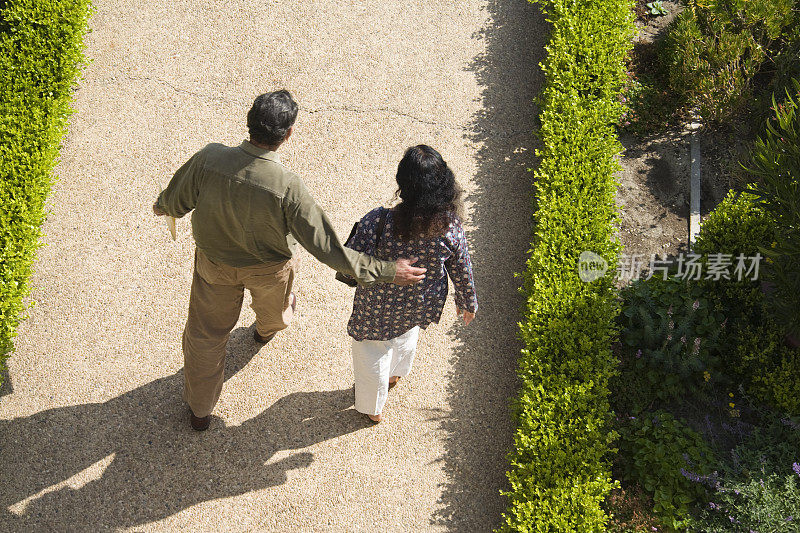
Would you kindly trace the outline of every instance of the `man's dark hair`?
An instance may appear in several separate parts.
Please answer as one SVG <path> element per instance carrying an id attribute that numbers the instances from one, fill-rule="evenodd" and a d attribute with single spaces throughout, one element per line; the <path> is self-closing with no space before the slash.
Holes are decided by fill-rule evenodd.
<path id="1" fill-rule="evenodd" d="M 281 90 L 259 95 L 255 100 L 247 116 L 247 123 L 251 139 L 261 144 L 272 146 L 280 144 L 286 137 L 288 131 L 295 122 L 298 112 L 298 105 L 287 90 Z"/>

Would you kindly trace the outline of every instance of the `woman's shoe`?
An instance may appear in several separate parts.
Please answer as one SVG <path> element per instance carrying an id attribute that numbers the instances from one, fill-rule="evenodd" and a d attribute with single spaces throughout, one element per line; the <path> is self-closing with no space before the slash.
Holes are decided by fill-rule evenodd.
<path id="1" fill-rule="evenodd" d="M 394 387 L 396 386 L 397 382 L 401 379 L 400 376 L 392 376 L 389 381 L 388 388 L 388 390 L 390 390 Z M 391 380 L 394 378 L 394 381 Z"/>
<path id="2" fill-rule="evenodd" d="M 382 415 L 378 414 L 380 415 L 367 415 L 370 420 L 374 423 L 380 423 L 383 419 Z"/>

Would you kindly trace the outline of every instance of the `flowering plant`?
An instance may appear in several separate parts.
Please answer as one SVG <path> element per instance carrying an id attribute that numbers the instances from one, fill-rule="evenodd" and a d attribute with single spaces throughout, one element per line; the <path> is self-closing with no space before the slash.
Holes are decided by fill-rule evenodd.
<path id="1" fill-rule="evenodd" d="M 705 376 L 715 376 L 717 382 L 724 375 L 720 370 L 720 357 L 723 341 L 721 336 L 726 327 L 726 320 L 720 306 L 705 297 L 702 287 L 674 278 L 664 280 L 654 277 L 648 280 L 638 280 L 622 291 L 623 307 L 619 319 L 621 330 L 620 341 L 635 355 L 625 363 L 624 375 L 636 374 L 645 378 L 653 396 L 661 400 L 683 397 L 688 384 L 694 384 L 698 388 L 708 381 Z"/>
<path id="2" fill-rule="evenodd" d="M 800 424 L 791 419 L 767 412 L 762 412 L 764 423 L 748 432 L 736 434 L 740 443 L 732 449 L 727 459 L 718 463 L 719 473 L 708 505 L 699 515 L 697 523 L 698 530 L 706 532 L 739 532 L 762 531 L 790 533 L 800 530 L 800 466 L 798 454 L 800 449 Z M 694 480 L 701 485 L 702 480 Z"/>

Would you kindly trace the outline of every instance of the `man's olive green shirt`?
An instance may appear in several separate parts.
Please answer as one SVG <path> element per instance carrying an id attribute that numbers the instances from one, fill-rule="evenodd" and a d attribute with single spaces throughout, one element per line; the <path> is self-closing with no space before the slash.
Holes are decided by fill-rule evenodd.
<path id="1" fill-rule="evenodd" d="M 167 187 L 158 197 L 158 205 L 170 216 L 180 218 L 192 210 L 192 228 L 196 244 L 211 260 L 236 267 L 250 266 L 262 263 L 286 261 L 292 258 L 296 241 L 319 260 L 333 269 L 352 276 L 364 285 L 393 281 L 396 271 L 395 263 L 382 261 L 344 247 L 338 238 L 327 216 L 312 198 L 300 177 L 281 164 L 276 153 L 244 141 L 239 147 L 230 147 L 219 144 L 209 144 L 193 156 L 177 171 Z"/>

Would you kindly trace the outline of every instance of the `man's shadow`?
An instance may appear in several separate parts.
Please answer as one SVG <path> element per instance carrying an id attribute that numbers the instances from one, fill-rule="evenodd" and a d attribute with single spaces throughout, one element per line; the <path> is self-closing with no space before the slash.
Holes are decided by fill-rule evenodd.
<path id="1" fill-rule="evenodd" d="M 222 420 L 212 420 L 211 429 L 199 434 L 188 428 L 188 409 L 181 400 L 183 378 L 182 370 L 104 402 L 51 409 L 28 416 L 0 422 L 0 531 L 60 530 L 95 531 L 135 526 L 162 519 L 195 504 L 283 484 L 289 470 L 308 467 L 314 455 L 301 451 L 271 463 L 271 458 L 280 450 L 296 450 L 370 426 L 353 408 L 353 389 L 289 394 L 240 426 L 220 427 Z M 244 327 L 231 334 L 226 361 L 226 380 L 243 367 L 258 351 Z"/>

